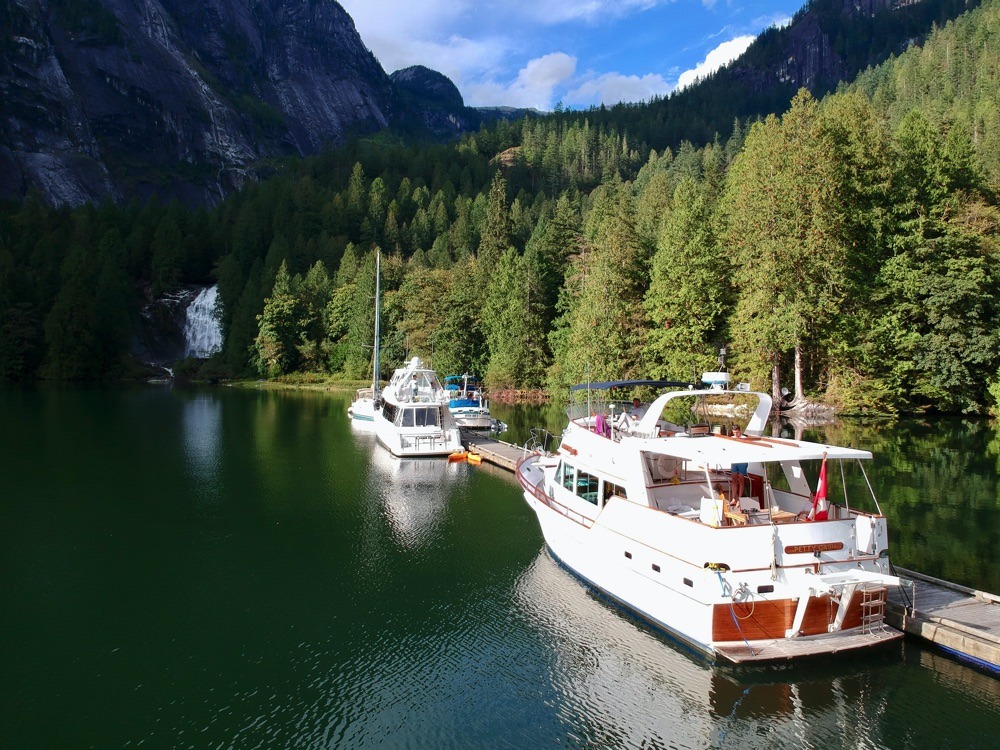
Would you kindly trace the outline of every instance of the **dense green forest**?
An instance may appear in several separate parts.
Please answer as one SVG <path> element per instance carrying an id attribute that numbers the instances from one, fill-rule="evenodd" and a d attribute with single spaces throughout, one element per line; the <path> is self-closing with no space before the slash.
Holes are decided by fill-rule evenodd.
<path id="1" fill-rule="evenodd" d="M 374 324 L 375 248 L 381 250 L 383 376 L 406 356 L 423 355 L 441 372 L 477 372 L 493 388 L 563 388 L 578 381 L 651 376 L 685 380 L 713 367 L 723 346 L 735 377 L 767 390 L 788 386 L 797 398 L 823 400 L 848 411 L 980 411 L 1000 401 L 1000 318 L 997 191 L 1000 181 L 1000 2 L 990 2 L 933 33 L 930 39 L 818 101 L 802 90 L 781 116 L 734 124 L 730 135 L 670 150 L 612 110 L 498 123 L 452 145 L 410 145 L 384 135 L 290 165 L 275 177 L 246 189 L 209 212 L 158 204 L 49 209 L 32 200 L 0 213 L 0 379 L 104 379 L 120 376 L 144 290 L 160 294 L 185 283 L 219 283 L 225 349 L 211 366 L 234 377 L 310 372 L 369 378 Z"/>

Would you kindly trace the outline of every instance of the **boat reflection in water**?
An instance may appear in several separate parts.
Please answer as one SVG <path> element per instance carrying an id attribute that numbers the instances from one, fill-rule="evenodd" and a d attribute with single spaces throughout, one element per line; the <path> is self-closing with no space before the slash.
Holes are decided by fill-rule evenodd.
<path id="1" fill-rule="evenodd" d="M 539 631 L 539 640 L 551 646 L 549 674 L 552 692 L 558 695 L 562 718 L 585 746 L 618 747 L 760 747 L 765 738 L 770 747 L 866 747 L 878 731 L 890 699 L 879 672 L 896 668 L 899 656 L 885 652 L 867 652 L 861 657 L 848 655 L 837 661 L 783 666 L 719 667 L 694 650 L 646 626 L 570 575 L 543 549 L 519 580 L 514 595 L 528 622 Z"/>
<path id="2" fill-rule="evenodd" d="M 394 537 L 404 547 L 414 547 L 425 544 L 434 536 L 444 517 L 448 500 L 455 487 L 467 477 L 468 467 L 465 463 L 454 463 L 438 458 L 398 458 L 380 446 L 375 446 L 372 452 L 372 480 Z"/>

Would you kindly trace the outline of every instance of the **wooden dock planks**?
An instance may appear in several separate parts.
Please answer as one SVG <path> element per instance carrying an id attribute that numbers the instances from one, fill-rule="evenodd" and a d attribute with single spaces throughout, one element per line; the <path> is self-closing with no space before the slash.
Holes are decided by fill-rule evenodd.
<path id="1" fill-rule="evenodd" d="M 1000 599 L 996 596 L 904 569 L 896 569 L 901 578 L 914 582 L 916 589 L 914 600 L 910 602 L 908 589 L 891 590 L 886 612 L 886 621 L 891 625 L 930 642 L 946 650 L 991 670 L 1000 672 Z"/>
<path id="2" fill-rule="evenodd" d="M 518 462 L 528 455 L 527 451 L 521 447 L 479 434 L 469 430 L 462 429 L 462 443 L 469 452 L 481 455 L 483 460 L 513 472 Z"/>

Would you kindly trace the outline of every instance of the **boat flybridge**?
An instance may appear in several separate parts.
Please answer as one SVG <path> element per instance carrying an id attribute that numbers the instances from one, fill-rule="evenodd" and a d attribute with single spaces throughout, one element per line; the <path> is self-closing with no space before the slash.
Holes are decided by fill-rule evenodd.
<path id="1" fill-rule="evenodd" d="M 460 431 L 448 409 L 449 396 L 442 386 L 434 370 L 426 368 L 419 357 L 414 357 L 403 367 L 396 369 L 390 381 L 375 404 L 375 430 L 377 439 L 396 456 L 427 456 L 448 455 L 462 450 Z"/>
<path id="2" fill-rule="evenodd" d="M 712 656 L 732 662 L 775 661 L 855 650 L 894 641 L 903 635 L 883 622 L 888 587 L 902 585 L 889 567 L 887 526 L 861 464 L 872 457 L 869 451 L 763 435 L 773 401 L 766 393 L 727 389 L 726 373 L 706 374 L 707 387 L 663 381 L 619 381 L 574 387 L 587 393 L 587 402 L 573 410 L 556 453 L 531 455 L 520 463 L 516 473 L 552 554 L 577 575 L 650 622 Z M 645 407 L 621 409 L 599 394 L 637 388 L 670 388 Z M 847 495 L 848 476 L 869 489 L 865 511 Z M 729 425 L 744 427 L 743 436 L 730 435 Z"/>

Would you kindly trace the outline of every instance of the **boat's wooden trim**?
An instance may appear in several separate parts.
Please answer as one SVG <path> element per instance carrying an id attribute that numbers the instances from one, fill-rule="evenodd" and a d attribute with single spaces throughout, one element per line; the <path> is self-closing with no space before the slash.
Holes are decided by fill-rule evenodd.
<path id="1" fill-rule="evenodd" d="M 725 641 L 773 639 L 785 638 L 786 632 L 792 628 L 798 603 L 796 599 L 765 600 L 755 599 L 746 602 L 717 604 L 713 605 L 712 641 Z M 829 594 L 810 597 L 798 636 L 806 636 L 827 634 L 837 615 L 839 603 Z M 856 592 L 850 601 L 840 630 L 850 630 L 862 624 L 862 597 Z M 883 587 L 877 597 L 884 601 L 887 592 Z"/>
<path id="2" fill-rule="evenodd" d="M 835 603 L 829 593 L 818 596 L 810 597 L 799 633 L 800 636 L 825 634 L 829 632 L 829 626 L 835 619 L 837 608 Z M 792 623 L 788 623 L 790 628 Z"/>
<path id="3" fill-rule="evenodd" d="M 795 614 L 796 603 L 793 599 L 767 600 L 754 599 L 749 602 L 717 604 L 712 606 L 712 641 L 731 641 L 771 639 L 784 638 Z"/>

